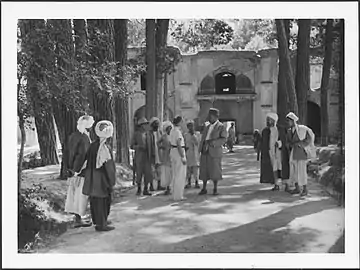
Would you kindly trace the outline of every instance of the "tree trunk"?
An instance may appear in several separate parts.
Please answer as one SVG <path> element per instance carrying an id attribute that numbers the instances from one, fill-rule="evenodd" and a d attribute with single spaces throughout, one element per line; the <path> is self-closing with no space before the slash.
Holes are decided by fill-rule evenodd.
<path id="1" fill-rule="evenodd" d="M 168 102 L 168 90 L 167 86 L 168 76 L 167 73 L 164 77 L 163 83 L 164 81 L 164 103 L 163 101 L 164 105 L 163 107 L 164 113 L 164 122 L 165 120 L 168 121 L 169 119 L 169 114 L 167 102 Z"/>
<path id="2" fill-rule="evenodd" d="M 32 59 L 27 76 L 27 82 L 28 92 L 32 105 L 34 113 L 35 123 L 37 131 L 41 157 L 43 165 L 51 165 L 59 163 L 53 115 L 51 101 L 47 96 L 49 92 L 45 85 L 41 85 L 45 80 L 45 71 L 49 68 L 49 64 L 40 55 L 41 51 L 45 48 L 49 49 L 48 39 L 41 37 L 43 36 L 38 37 L 38 34 L 36 30 L 45 29 L 45 20 L 24 20 L 24 24 L 22 36 L 27 36 L 23 41 L 28 54 L 31 55 Z M 40 92 L 39 87 L 43 87 Z M 39 38 L 43 38 L 40 41 Z"/>
<path id="3" fill-rule="evenodd" d="M 94 68 L 98 68 L 102 65 L 110 61 L 113 56 L 113 52 L 109 52 L 110 47 L 113 47 L 113 43 L 110 30 L 111 26 L 110 20 L 98 19 L 91 19 L 87 21 L 88 27 L 90 52 L 90 56 L 87 60 L 92 62 Z M 91 109 L 96 122 L 102 120 L 106 120 L 113 121 L 112 116 L 112 109 L 111 98 L 107 92 L 100 90 L 96 83 L 92 82 L 89 86 L 89 100 Z M 103 45 L 104 41 L 99 40 L 98 33 L 99 32 L 102 34 L 108 34 L 108 40 L 105 42 L 106 46 Z"/>
<path id="4" fill-rule="evenodd" d="M 85 47 L 87 44 L 87 40 L 86 25 L 85 20 L 81 19 L 75 19 L 77 20 L 73 20 L 74 38 L 75 47 L 74 45 L 75 54 L 75 58 L 79 64 L 83 61 L 86 61 Z M 81 96 L 82 102 L 83 100 L 82 105 L 85 111 L 89 114 L 91 114 L 90 106 L 89 103 L 88 98 L 87 98 L 90 91 L 87 90 L 86 79 L 80 75 L 78 79 L 77 89 L 78 89 Z"/>
<path id="5" fill-rule="evenodd" d="M 61 92 L 60 98 L 53 99 L 54 118 L 58 129 L 60 142 L 61 142 L 62 154 L 60 173 L 60 179 L 67 179 L 68 149 L 68 145 L 67 145 L 69 136 L 76 130 L 76 122 L 79 115 L 73 107 L 68 105 L 62 101 L 67 99 L 67 92 Z M 54 20 L 48 20 L 48 24 L 52 27 L 53 39 L 55 41 L 56 59 L 54 59 L 53 67 L 61 72 L 63 70 L 71 74 L 75 67 L 72 65 L 72 61 L 75 57 L 75 52 L 74 43 L 72 37 L 72 28 L 70 20 L 61 20 L 58 19 Z"/>
<path id="6" fill-rule="evenodd" d="M 310 37 L 311 19 L 299 19 L 298 22 L 299 28 L 298 28 L 297 51 L 297 61 L 296 76 L 295 80 L 296 84 L 296 91 L 298 106 L 299 114 L 298 116 L 301 123 L 306 125 L 307 119 L 307 100 L 308 92 L 310 88 L 310 62 L 309 64 L 310 56 L 309 52 L 310 44 Z"/>
<path id="7" fill-rule="evenodd" d="M 322 74 L 321 83 L 321 146 L 328 146 L 328 127 L 329 123 L 328 114 L 328 92 L 330 76 L 330 72 L 332 60 L 332 53 L 333 47 L 332 49 L 333 39 L 333 19 L 328 19 L 326 26 L 325 49 L 325 54 L 324 58 Z"/>
<path id="8" fill-rule="evenodd" d="M 157 95 L 156 86 L 156 45 L 155 36 L 156 26 L 155 19 L 147 19 L 146 22 L 146 116 L 149 120 L 151 117 L 156 116 L 156 99 Z"/>
<path id="9" fill-rule="evenodd" d="M 340 25 L 339 29 L 340 33 L 340 37 L 339 60 L 339 89 L 340 93 L 339 98 L 339 105 L 340 133 L 340 137 L 341 155 L 343 155 L 343 150 L 345 143 L 345 136 L 344 115 L 345 117 L 344 110 L 344 58 L 344 19 L 340 19 Z"/>
<path id="10" fill-rule="evenodd" d="M 290 56 L 287 39 L 286 32 L 283 20 L 279 19 L 274 20 L 276 23 L 277 33 L 279 45 L 279 49 L 278 50 L 280 58 L 279 60 L 280 62 L 284 62 L 284 66 L 286 70 L 285 75 L 286 81 L 287 91 L 289 98 L 289 108 L 293 113 L 298 114 L 298 109 L 296 93 L 295 86 L 293 68 L 292 68 Z"/>
<path id="11" fill-rule="evenodd" d="M 123 94 L 120 94 L 115 97 L 116 128 L 117 142 L 116 147 L 117 151 L 116 158 L 116 162 L 127 164 L 130 164 L 129 155 L 129 130 L 128 99 L 127 95 Z M 115 60 L 118 65 L 117 71 L 119 78 L 124 78 L 123 69 L 126 64 L 127 60 L 127 48 L 128 40 L 127 25 L 128 21 L 125 19 L 114 19 L 115 39 Z M 118 83 L 122 83 L 119 80 Z"/>
<path id="12" fill-rule="evenodd" d="M 164 106 L 164 78 L 166 75 L 160 67 L 162 61 L 164 61 L 163 57 L 160 55 L 165 51 L 167 43 L 167 39 L 169 24 L 169 19 L 158 19 L 156 25 L 156 32 L 155 36 L 156 42 L 156 53 L 157 57 L 156 62 L 156 89 L 155 87 L 156 93 L 156 103 L 155 108 L 156 110 L 155 115 L 159 118 L 161 123 L 163 122 Z"/>
<path id="13" fill-rule="evenodd" d="M 279 125 L 283 126 L 287 125 L 285 120 L 286 116 L 289 111 L 288 105 L 289 103 L 289 99 L 287 91 L 286 82 L 286 74 L 285 76 L 286 71 L 284 59 L 282 59 L 280 62 L 280 58 L 283 58 L 279 53 L 279 63 L 278 82 L 278 86 L 277 107 L 277 111 L 279 119 Z M 284 24 L 286 33 L 287 41 L 287 48 L 289 48 L 290 30 L 290 20 L 284 20 Z"/>

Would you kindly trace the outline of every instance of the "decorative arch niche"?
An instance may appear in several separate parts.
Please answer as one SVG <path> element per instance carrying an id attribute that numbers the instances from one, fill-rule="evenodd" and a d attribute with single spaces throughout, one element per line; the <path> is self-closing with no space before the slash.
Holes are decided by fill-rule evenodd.
<path id="1" fill-rule="evenodd" d="M 213 94 L 213 93 L 215 86 L 215 81 L 213 77 L 214 76 L 208 75 L 201 81 L 199 92 L 199 94 Z"/>
<path id="2" fill-rule="evenodd" d="M 237 92 L 246 92 L 253 91 L 253 86 L 251 81 L 247 76 L 243 74 L 240 74 L 236 76 L 236 86 Z"/>

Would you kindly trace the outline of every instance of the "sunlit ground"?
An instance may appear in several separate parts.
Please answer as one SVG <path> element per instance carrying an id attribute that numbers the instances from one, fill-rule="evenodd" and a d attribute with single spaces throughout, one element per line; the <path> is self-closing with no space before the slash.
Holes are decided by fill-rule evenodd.
<path id="1" fill-rule="evenodd" d="M 196 195 L 200 191 L 193 189 L 185 191 L 186 201 L 178 203 L 173 202 L 171 196 L 165 196 L 159 193 L 152 197 L 136 197 L 134 190 L 129 192 L 121 201 L 112 207 L 110 218 L 113 222 L 116 230 L 106 233 L 96 233 L 93 228 L 72 229 L 64 235 L 47 251 L 54 253 L 162 252 L 249 252 L 254 253 L 267 252 L 301 252 L 322 253 L 327 252 L 335 243 L 340 236 L 344 227 L 344 209 L 337 206 L 334 200 L 325 195 L 317 183 L 309 183 L 310 192 L 309 196 L 305 198 L 283 192 L 271 192 L 271 186 L 259 184 L 259 163 L 256 159 L 256 155 L 251 147 L 237 146 L 235 154 L 225 154 L 223 162 L 224 179 L 220 184 L 219 190 L 220 196 L 211 196 L 212 183 L 209 184 L 209 194 L 205 196 Z"/>

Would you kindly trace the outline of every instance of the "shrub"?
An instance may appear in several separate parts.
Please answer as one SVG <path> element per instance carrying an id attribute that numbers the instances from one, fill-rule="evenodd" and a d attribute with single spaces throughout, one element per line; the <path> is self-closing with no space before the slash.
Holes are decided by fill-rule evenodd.
<path id="1" fill-rule="evenodd" d="M 41 229 L 41 225 L 46 221 L 46 217 L 43 211 L 37 206 L 36 202 L 43 199 L 38 195 L 39 191 L 43 189 L 42 185 L 38 184 L 33 184 L 33 187 L 23 190 L 18 195 L 18 249 L 29 249 L 33 242 L 37 240 Z"/>

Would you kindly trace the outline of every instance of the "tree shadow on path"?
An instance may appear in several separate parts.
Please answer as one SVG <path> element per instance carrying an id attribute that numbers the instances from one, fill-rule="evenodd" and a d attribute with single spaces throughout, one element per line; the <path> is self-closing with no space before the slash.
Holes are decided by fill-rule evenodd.
<path id="1" fill-rule="evenodd" d="M 259 253 L 264 252 L 269 253 L 273 252 L 277 253 L 292 252 L 298 252 L 308 243 L 315 239 L 320 232 L 316 230 L 308 228 L 301 228 L 295 231 L 285 227 L 294 219 L 338 207 L 329 199 L 318 201 L 311 201 L 284 209 L 274 214 L 247 224 L 226 230 L 185 240 L 174 244 L 168 244 L 159 246 L 159 250 L 153 251 L 161 253 L 175 252 L 180 253 L 186 252 L 193 253 L 218 252 L 233 253 L 237 252 L 244 253 Z M 275 230 L 282 228 L 279 232 Z"/>

